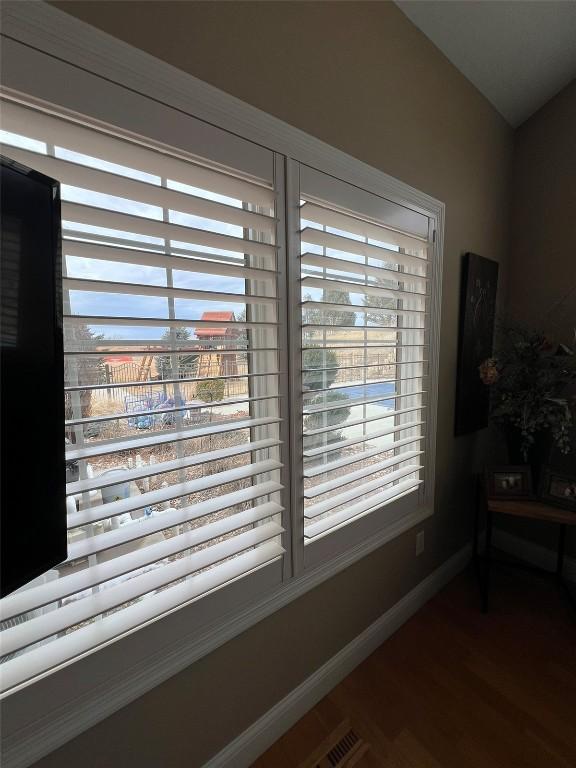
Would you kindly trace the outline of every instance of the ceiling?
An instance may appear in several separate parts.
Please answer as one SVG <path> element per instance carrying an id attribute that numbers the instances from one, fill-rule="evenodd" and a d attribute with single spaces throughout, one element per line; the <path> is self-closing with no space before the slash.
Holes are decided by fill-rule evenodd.
<path id="1" fill-rule="evenodd" d="M 512 126 L 518 126 L 557 93 L 576 76 L 576 0 L 451 0 L 396 0 L 396 4 L 408 17 L 485 96 Z"/>

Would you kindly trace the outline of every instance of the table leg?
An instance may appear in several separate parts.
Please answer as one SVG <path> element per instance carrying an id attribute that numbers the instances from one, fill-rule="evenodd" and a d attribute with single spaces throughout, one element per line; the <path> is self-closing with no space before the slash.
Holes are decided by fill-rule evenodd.
<path id="1" fill-rule="evenodd" d="M 557 554 L 557 563 L 556 574 L 558 579 L 562 582 L 564 568 L 565 550 L 566 524 L 560 524 L 559 529 L 558 549 Z"/>
<path id="2" fill-rule="evenodd" d="M 492 513 L 487 504 L 486 507 L 487 514 L 486 523 L 486 535 L 484 559 L 485 565 L 484 586 L 482 600 L 482 612 L 487 613 L 488 609 L 488 605 L 490 581 L 491 555 L 492 529 Z"/>
<path id="3" fill-rule="evenodd" d="M 474 499 L 475 503 L 474 516 L 473 545 L 473 560 L 476 571 L 478 571 L 479 549 L 479 539 L 480 517 L 480 509 L 481 503 L 479 481 L 476 480 L 475 494 Z"/>

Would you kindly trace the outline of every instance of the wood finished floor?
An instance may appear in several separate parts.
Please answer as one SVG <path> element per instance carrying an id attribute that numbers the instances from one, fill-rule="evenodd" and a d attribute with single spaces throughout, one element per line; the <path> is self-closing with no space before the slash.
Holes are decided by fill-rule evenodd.
<path id="1" fill-rule="evenodd" d="M 371 745 L 370 752 L 357 763 L 357 768 L 576 768 L 576 617 L 551 583 L 529 573 L 494 568 L 491 612 L 481 615 L 476 585 L 470 571 L 459 576 L 342 682 L 253 764 L 253 768 L 298 768 L 314 750 L 346 717 L 358 735 Z"/>

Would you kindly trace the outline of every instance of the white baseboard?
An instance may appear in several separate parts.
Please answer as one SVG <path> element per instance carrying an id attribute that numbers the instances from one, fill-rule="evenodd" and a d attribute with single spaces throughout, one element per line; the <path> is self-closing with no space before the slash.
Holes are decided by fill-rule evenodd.
<path id="1" fill-rule="evenodd" d="M 552 571 L 555 571 L 557 555 L 555 551 L 509 533 L 496 527 L 493 531 L 492 540 L 494 547 L 532 565 Z M 566 556 L 565 561 L 564 577 L 568 581 L 576 581 L 576 558 Z"/>
<path id="2" fill-rule="evenodd" d="M 427 577 L 377 620 L 253 724 L 205 764 L 203 768 L 247 768 L 322 698 L 426 603 L 432 597 L 462 570 L 471 559 L 471 545 L 466 545 Z"/>

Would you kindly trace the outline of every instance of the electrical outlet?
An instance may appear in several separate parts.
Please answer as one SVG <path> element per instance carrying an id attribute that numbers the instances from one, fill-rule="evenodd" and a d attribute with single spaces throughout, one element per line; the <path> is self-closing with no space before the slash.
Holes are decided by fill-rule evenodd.
<path id="1" fill-rule="evenodd" d="M 418 532 L 416 536 L 416 556 L 420 555 L 424 552 L 425 546 L 425 533 L 422 529 L 422 531 Z"/>

